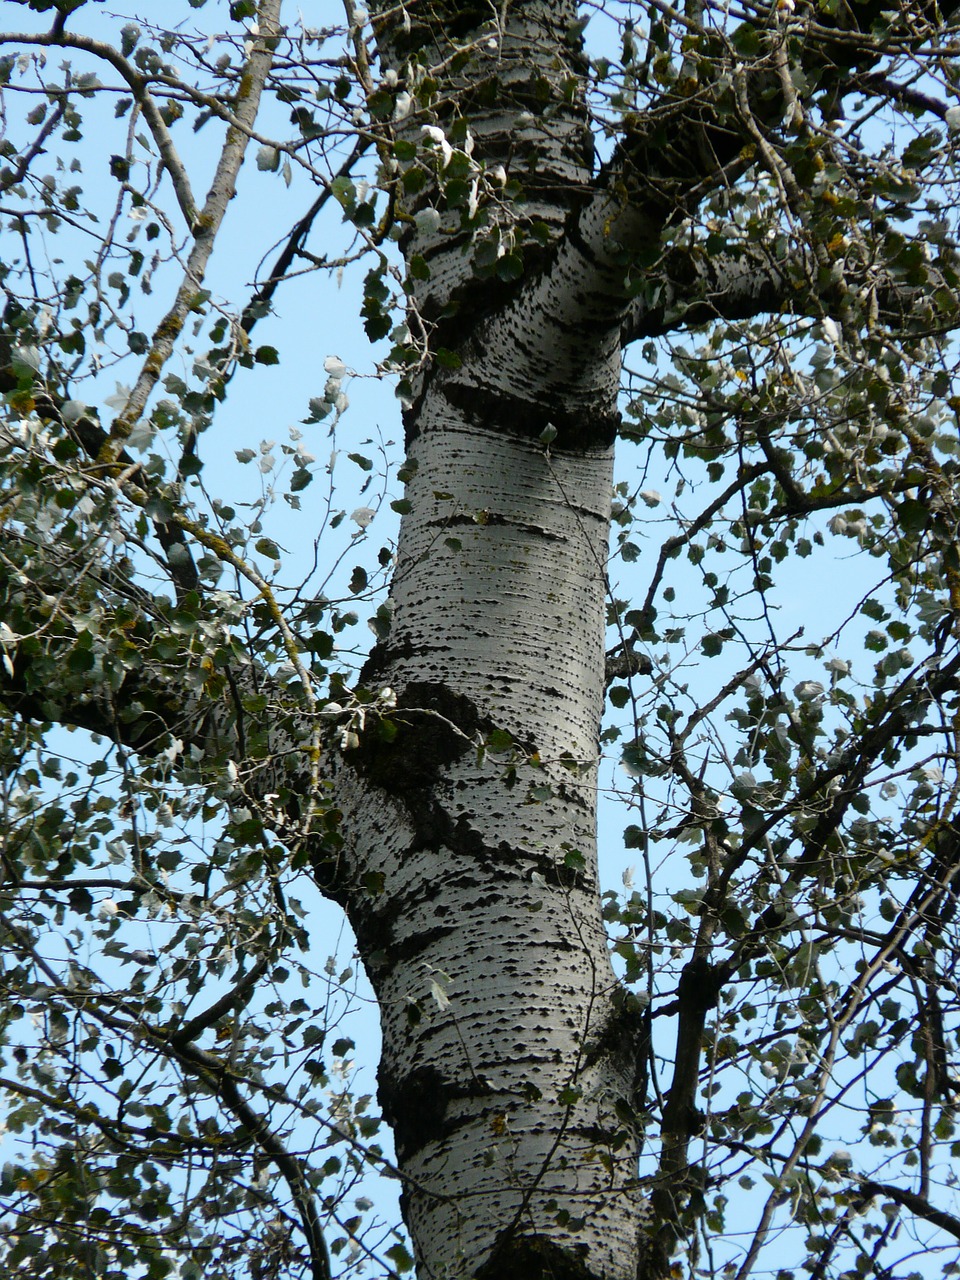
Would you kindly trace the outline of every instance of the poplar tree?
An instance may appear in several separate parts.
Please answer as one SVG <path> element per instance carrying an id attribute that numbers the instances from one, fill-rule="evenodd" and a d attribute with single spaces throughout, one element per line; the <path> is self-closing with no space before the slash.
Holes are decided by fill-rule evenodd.
<path id="1" fill-rule="evenodd" d="M 422 1280 L 658 1280 L 686 1276 L 931 1277 L 959 1266 L 955 1177 L 960 606 L 957 352 L 958 38 L 952 5 L 792 0 L 736 3 L 401 0 L 339 14 L 272 0 L 149 6 L 121 18 L 89 0 L 8 3 L 2 33 L 0 425 L 0 857 L 4 1275 L 213 1278 L 415 1274 Z M 340 1023 L 356 975 L 320 958 L 315 921 L 321 895 L 343 912 L 378 1007 L 383 1041 L 375 1099 L 353 1087 L 357 1047 Z M 375 351 L 317 352 L 312 369 L 285 364 L 283 297 L 308 270 L 315 311 L 343 306 L 339 279 L 361 279 L 360 314 Z M 238 440 L 231 408 L 276 363 L 303 392 L 299 428 L 266 422 Z M 347 403 L 352 380 L 373 365 L 395 392 L 401 457 L 368 445 Z M 597 800 L 615 791 L 638 883 L 613 890 L 598 868 Z M 233 220 L 265 257 L 257 280 L 227 299 L 211 286 Z M 372 1177 L 400 1186 L 403 1225 L 384 1219 Z M 231 492 L 232 458 L 266 479 Z"/>

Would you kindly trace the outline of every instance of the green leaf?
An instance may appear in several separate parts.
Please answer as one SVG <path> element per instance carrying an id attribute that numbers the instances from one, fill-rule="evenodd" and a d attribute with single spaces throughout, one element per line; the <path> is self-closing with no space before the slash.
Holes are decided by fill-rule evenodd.
<path id="1" fill-rule="evenodd" d="M 491 732 L 485 740 L 485 744 L 488 750 L 495 754 L 500 754 L 508 752 L 512 750 L 514 745 L 514 740 L 510 733 L 505 730 L 497 729 Z"/>
<path id="2" fill-rule="evenodd" d="M 924 503 L 907 497 L 897 508 L 897 517 L 900 525 L 907 533 L 916 533 L 925 529 L 930 519 L 930 510 Z"/>
<path id="3" fill-rule="evenodd" d="M 346 211 L 352 209 L 356 203 L 356 189 L 354 183 L 346 176 L 336 176 L 330 184 L 330 190 L 334 197 Z"/>
<path id="4" fill-rule="evenodd" d="M 398 1273 L 402 1274 L 414 1270 L 414 1259 L 405 1247 L 400 1243 L 389 1246 L 384 1252 Z"/>
<path id="5" fill-rule="evenodd" d="M 519 279 L 523 276 L 524 268 L 522 254 L 518 251 L 514 251 L 503 256 L 497 261 L 496 274 L 503 281 L 511 282 Z"/>

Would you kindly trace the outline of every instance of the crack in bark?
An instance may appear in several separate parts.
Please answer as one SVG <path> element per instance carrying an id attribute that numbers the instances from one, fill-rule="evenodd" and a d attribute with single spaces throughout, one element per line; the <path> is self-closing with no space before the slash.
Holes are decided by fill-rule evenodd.
<path id="1" fill-rule="evenodd" d="M 504 842 L 496 846 L 486 843 L 463 813 L 454 821 L 439 804 L 431 805 L 425 818 L 408 804 L 408 813 L 418 824 L 415 838 L 400 854 L 401 859 L 440 849 L 448 850 L 451 858 L 444 865 L 443 882 L 422 880 L 406 895 L 393 893 L 388 898 L 365 889 L 355 895 L 350 917 L 358 937 L 362 942 L 372 979 L 381 983 L 386 975 L 399 967 L 406 967 L 438 939 L 453 933 L 460 923 L 456 920 L 417 932 L 415 941 L 397 942 L 392 924 L 403 917 L 410 906 L 427 904 L 455 886 L 476 889 L 476 897 L 469 899 L 470 905 L 495 905 L 506 897 L 506 876 L 523 882 L 535 871 L 566 891 L 579 891 L 587 888 L 583 871 L 559 862 L 551 853 L 517 849 Z M 441 905 L 435 909 L 436 920 L 443 921 L 451 913 L 449 906 Z M 464 869 L 452 872 L 450 864 L 459 862 Z M 472 865 L 478 869 L 475 875 L 468 869 Z"/>
<path id="2" fill-rule="evenodd" d="M 491 1096 L 495 1092 L 489 1081 L 472 1073 L 467 1083 L 449 1080 L 433 1065 L 417 1066 L 401 1080 L 393 1080 L 388 1073 L 381 1070 L 378 1097 L 384 1116 L 393 1129 L 398 1157 L 407 1159 L 425 1146 L 451 1134 L 462 1125 L 475 1123 L 476 1117 L 471 1114 L 454 1123 L 446 1124 L 445 1119 L 451 1101 Z"/>

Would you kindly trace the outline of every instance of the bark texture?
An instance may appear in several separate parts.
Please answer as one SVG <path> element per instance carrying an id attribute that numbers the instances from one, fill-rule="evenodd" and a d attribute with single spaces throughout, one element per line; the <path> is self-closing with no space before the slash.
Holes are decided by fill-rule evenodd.
<path id="1" fill-rule="evenodd" d="M 394 591 L 395 613 L 389 643 L 373 655 L 364 678 L 397 689 L 402 711 L 400 739 L 384 746 L 365 742 L 347 765 L 340 792 L 346 842 L 363 874 L 379 873 L 375 893 L 359 900 L 353 918 L 383 1014 L 382 1105 L 395 1129 L 399 1159 L 410 1179 L 405 1208 L 424 1274 L 462 1274 L 499 1248 L 502 1256 L 540 1234 L 588 1259 L 591 1273 L 627 1277 L 636 1267 L 636 1219 L 623 1208 L 635 1194 L 636 1139 L 618 1116 L 632 1105 L 633 1052 L 628 1013 L 618 998 L 598 910 L 595 829 L 597 735 L 602 702 L 603 566 L 610 504 L 611 452 L 607 441 L 588 451 L 551 456 L 542 444 L 496 428 L 494 395 L 477 393 L 477 412 L 457 411 L 438 393 L 423 407 L 409 460 L 419 464 L 407 487 L 413 510 L 404 525 Z M 480 753 L 470 740 L 505 730 L 514 746 Z"/>
<path id="2" fill-rule="evenodd" d="M 582 60 L 575 6 L 559 3 L 507 6 L 498 24 L 459 5 L 436 5 L 409 29 L 389 10 L 378 27 L 381 62 L 412 82 L 423 64 L 444 65 L 461 49 L 435 115 L 439 128 L 453 127 L 448 101 L 469 119 L 475 160 L 503 165 L 527 198 L 497 215 L 505 238 L 539 222 L 551 237 L 513 287 L 474 274 L 458 215 L 430 187 L 405 202 L 412 225 L 402 245 L 430 268 L 414 287 L 413 316 L 429 328 L 431 345 L 456 351 L 456 367 L 427 366 L 408 412 L 407 500 L 392 591 L 393 627 L 363 670 L 363 684 L 397 691 L 399 734 L 385 744 L 371 728 L 345 757 L 339 780 L 347 904 L 382 1011 L 381 1104 L 395 1131 L 407 1218 L 421 1276 L 588 1276 L 633 1280 L 645 1250 L 644 1205 L 637 1177 L 641 1019 L 612 973 L 599 906 L 596 852 L 597 759 L 604 673 L 605 577 L 623 318 L 631 299 L 626 250 L 657 242 L 667 200 L 641 201 L 594 182 L 584 106 L 576 85 Z M 430 203 L 442 210 L 439 228 L 413 219 Z"/>

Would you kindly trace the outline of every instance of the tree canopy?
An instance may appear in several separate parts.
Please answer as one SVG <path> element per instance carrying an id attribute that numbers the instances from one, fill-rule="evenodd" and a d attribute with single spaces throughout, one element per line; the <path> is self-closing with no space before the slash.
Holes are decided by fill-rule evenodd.
<path id="1" fill-rule="evenodd" d="M 960 1271 L 956 1160 L 960 834 L 960 348 L 960 34 L 953 5 L 817 0 L 730 3 L 402 0 L 365 9 L 201 0 L 108 11 L 99 0 L 16 0 L 0 32 L 0 1062 L 0 1274 L 223 1280 L 365 1275 L 488 1280 L 657 1280 L 682 1276 L 905 1280 Z M 384 1056 L 353 1030 L 376 1004 Z"/>

